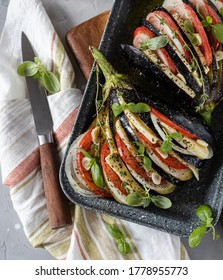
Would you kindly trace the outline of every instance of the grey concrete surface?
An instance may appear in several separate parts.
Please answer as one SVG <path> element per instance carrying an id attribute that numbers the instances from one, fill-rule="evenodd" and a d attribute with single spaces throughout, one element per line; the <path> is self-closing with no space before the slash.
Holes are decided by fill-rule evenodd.
<path id="1" fill-rule="evenodd" d="M 32 248 L 23 231 L 22 226 L 17 214 L 14 210 L 11 202 L 8 188 L 1 184 L 2 181 L 0 176 L 0 203 L 1 207 L 0 214 L 0 260 L 33 260 L 37 259 L 42 260 L 46 260 L 53 259 L 51 255 L 43 249 L 36 249 Z M 83 90 L 85 86 L 85 81 L 75 61 L 66 45 L 64 37 L 67 31 L 71 29 L 74 26 L 110 8 L 113 2 L 112 0 L 44 0 L 42 1 L 51 20 L 69 55 L 76 73 L 78 87 Z M 182 241 L 185 245 L 192 260 L 223 260 L 223 228 L 219 223 L 217 226 L 217 232 L 222 237 L 217 241 L 213 241 L 211 234 L 207 234 L 197 249 L 190 249 L 187 244 L 187 239 L 182 239 Z M 1 33 L 4 23 L 9 0 L 0 0 L 0 33 Z"/>

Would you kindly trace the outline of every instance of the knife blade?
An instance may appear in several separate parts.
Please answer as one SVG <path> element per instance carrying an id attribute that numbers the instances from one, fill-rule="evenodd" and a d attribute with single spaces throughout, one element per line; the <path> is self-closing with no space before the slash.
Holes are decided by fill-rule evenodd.
<path id="1" fill-rule="evenodd" d="M 59 166 L 56 154 L 56 151 L 53 138 L 53 122 L 48 102 L 46 93 L 44 89 L 37 80 L 26 76 L 26 81 L 35 125 L 39 143 L 40 159 L 44 190 L 46 198 L 49 221 L 52 228 L 59 228 L 67 226 L 71 224 L 71 218 L 69 205 L 59 183 Z M 21 44 L 22 42 L 22 53 L 23 61 L 33 61 L 35 54 L 31 45 L 25 33 L 22 33 Z"/>

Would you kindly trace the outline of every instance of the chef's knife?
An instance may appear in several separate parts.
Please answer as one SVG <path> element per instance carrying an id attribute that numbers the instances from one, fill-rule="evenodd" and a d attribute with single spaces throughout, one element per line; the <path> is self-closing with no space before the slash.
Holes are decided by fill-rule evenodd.
<path id="1" fill-rule="evenodd" d="M 59 168 L 53 138 L 53 122 L 50 111 L 45 90 L 43 88 L 36 79 L 26 77 L 26 81 L 32 110 L 37 133 L 39 144 L 41 166 L 44 188 L 47 203 L 47 207 L 50 224 L 52 228 L 58 228 L 67 226 L 71 224 L 71 219 L 69 206 L 64 194 L 59 184 Z M 28 39 L 24 33 L 22 33 L 22 51 L 23 61 L 33 61 L 35 55 L 31 45 Z"/>

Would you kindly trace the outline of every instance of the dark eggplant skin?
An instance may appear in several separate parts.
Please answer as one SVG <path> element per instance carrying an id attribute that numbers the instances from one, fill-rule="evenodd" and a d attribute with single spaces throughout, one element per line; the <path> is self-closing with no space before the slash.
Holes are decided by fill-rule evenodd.
<path id="1" fill-rule="evenodd" d="M 138 138 L 134 132 L 127 119 L 124 113 L 121 113 L 118 117 L 119 121 L 120 119 L 121 124 L 127 135 L 129 139 L 138 150 L 137 142 L 140 142 Z M 181 186 L 187 183 L 183 181 L 181 181 L 171 176 L 165 172 L 158 166 L 153 162 L 152 165 L 153 169 L 157 172 L 158 172 L 160 176 L 170 182 L 175 185 Z M 134 98 L 131 98 L 131 102 L 137 102 L 137 99 L 135 99 L 136 96 L 134 92 L 133 91 L 125 90 L 121 92 L 123 92 L 123 96 L 130 96 Z M 110 96 L 110 102 L 111 106 L 113 103 L 119 103 L 116 90 L 113 90 Z"/>
<path id="2" fill-rule="evenodd" d="M 127 65 L 132 68 L 133 72 L 136 70 L 140 73 L 134 73 L 134 74 L 139 76 L 140 80 L 142 75 L 147 79 L 152 79 L 154 78 L 161 82 L 170 89 L 171 86 L 171 90 L 182 106 L 184 106 L 190 109 L 191 108 L 195 108 L 198 104 L 195 98 L 191 98 L 185 91 L 180 88 L 170 79 L 164 74 L 162 70 L 150 61 L 142 52 L 130 45 L 122 44 L 121 43 L 120 48 L 121 54 Z"/>
<path id="3" fill-rule="evenodd" d="M 213 47 L 211 47 L 212 51 L 213 58 L 212 63 L 212 68 L 211 66 L 212 71 L 212 75 L 211 92 L 210 97 L 213 102 L 217 99 L 218 95 L 217 91 L 218 75 L 217 63 L 214 53 Z"/>
<path id="4" fill-rule="evenodd" d="M 183 39 L 185 42 L 189 47 L 201 70 L 201 73 L 203 78 L 204 88 L 203 88 L 205 93 L 209 96 L 211 91 L 210 85 L 207 74 L 205 73 L 204 68 L 202 62 L 195 49 L 193 45 L 185 34 L 182 29 L 178 24 L 171 14 L 163 7 L 162 6 L 158 6 L 153 10 L 156 11 L 161 11 L 166 13 L 173 21 L 178 27 L 183 38 Z"/>
<path id="5" fill-rule="evenodd" d="M 180 73 L 183 74 L 186 81 L 188 85 L 195 93 L 198 97 L 202 94 L 201 89 L 198 85 L 194 79 L 192 75 L 180 58 L 177 54 L 169 44 L 168 43 L 165 47 L 166 50 L 171 58 L 175 64 Z M 148 21 L 144 19 L 141 22 L 142 25 L 151 31 L 157 36 L 159 36 L 161 35 L 157 29 Z"/>
<path id="6" fill-rule="evenodd" d="M 187 118 L 185 116 L 186 113 L 181 109 L 174 106 L 170 104 L 168 105 L 159 100 L 154 101 L 154 99 L 151 95 L 150 97 L 141 90 L 137 88 L 137 96 L 134 91 L 124 90 L 123 93 L 123 97 L 126 103 L 132 102 L 136 103 L 141 102 L 145 102 L 166 116 L 171 120 L 174 121 L 174 114 L 181 115 L 181 119 L 184 124 L 189 122 L 189 127 L 191 128 L 190 124 L 199 123 L 199 131 L 208 129 L 194 117 L 187 115 Z M 139 142 L 137 137 L 131 127 L 125 115 L 123 113 L 119 115 L 119 119 L 129 138 L 136 147 L 139 147 L 134 143 Z M 202 167 L 205 162 L 194 156 L 181 154 L 175 151 L 182 159 L 198 168 Z M 142 113 L 138 115 L 148 126 L 156 135 L 157 132 L 154 126 L 149 113 Z M 201 134 L 207 136 L 206 139 L 202 137 L 201 139 L 205 140 L 210 144 L 213 149 L 214 144 L 214 140 L 212 136 L 209 131 L 205 131 Z M 111 97 L 111 103 L 119 103 L 117 96 L 117 92 L 113 91 Z M 185 126 L 175 122 L 177 124 L 188 131 L 198 136 L 193 129 L 187 130 Z M 189 117 L 193 120 L 190 123 L 188 120 Z M 168 180 L 170 180 L 169 177 L 164 177 Z M 156 169 L 157 172 L 161 170 Z M 173 183 L 177 183 L 172 181 L 171 181 Z M 197 127 L 196 125 L 195 131 Z M 202 133 L 198 133 L 199 135 Z"/>
<path id="7" fill-rule="evenodd" d="M 205 29 L 212 51 L 213 58 L 212 65 L 212 71 L 213 75 L 211 89 L 210 99 L 215 103 L 219 103 L 223 96 L 223 90 L 222 92 L 223 86 L 223 73 L 221 77 L 220 76 L 220 81 L 218 84 L 218 75 L 217 62 L 215 58 L 214 51 L 212 46 L 210 37 L 207 31 Z M 212 1 L 208 0 L 206 0 L 207 4 L 213 9 L 221 24 L 222 22 L 223 24 L 223 19 L 217 8 Z M 189 5 L 194 11 L 197 15 L 199 18 L 196 7 L 188 0 L 183 0 L 184 3 Z"/>
<path id="8" fill-rule="evenodd" d="M 142 102 L 146 103 L 164 115 L 172 121 L 184 129 L 202 139 L 205 141 L 214 149 L 215 144 L 215 140 L 209 128 L 204 124 L 199 116 L 192 112 L 188 112 L 180 107 L 174 104 L 167 101 L 165 102 L 158 98 L 154 99 L 153 95 L 146 92 L 138 87 L 136 87 L 137 93 L 139 99 L 133 102 Z M 134 98 L 130 92 L 122 94 L 126 102 L 130 102 Z M 149 114 L 145 113 L 139 115 L 148 125 L 152 124 L 148 117 Z M 143 117 L 143 115 L 147 115 L 147 118 Z"/>

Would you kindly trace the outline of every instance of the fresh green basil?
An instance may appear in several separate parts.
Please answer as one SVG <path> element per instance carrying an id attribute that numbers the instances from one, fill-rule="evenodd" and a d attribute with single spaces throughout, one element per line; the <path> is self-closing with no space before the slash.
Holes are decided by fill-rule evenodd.
<path id="1" fill-rule="evenodd" d="M 19 65 L 17 69 L 17 73 L 21 76 L 25 76 L 30 77 L 34 76 L 38 71 L 38 67 L 35 62 L 30 61 L 26 61 Z"/>
<path id="2" fill-rule="evenodd" d="M 97 156 L 93 156 L 89 153 L 83 149 L 82 148 L 78 148 L 79 153 L 80 152 L 86 157 L 90 159 L 88 166 L 91 172 L 92 179 L 93 181 L 98 187 L 103 188 L 104 182 L 102 173 L 101 168 L 99 164 L 99 158 Z M 97 150 L 96 155 L 98 152 Z"/>
<path id="3" fill-rule="evenodd" d="M 39 58 L 35 57 L 34 58 L 34 62 L 30 61 L 26 61 L 19 65 L 17 69 L 17 73 L 21 76 L 31 77 L 35 79 L 40 79 L 40 81 L 43 86 L 48 92 L 49 93 L 55 93 L 59 91 L 60 89 L 60 83 L 58 78 L 53 72 L 45 70 L 43 63 Z"/>
<path id="4" fill-rule="evenodd" d="M 161 151 L 167 154 L 169 154 L 172 150 L 172 142 L 171 144 L 170 139 L 169 141 L 168 139 L 164 141 L 160 147 Z"/>
<path id="5" fill-rule="evenodd" d="M 137 152 L 139 153 L 136 155 L 143 158 L 143 163 L 147 172 L 150 171 L 150 170 L 152 166 L 152 164 L 151 159 L 147 156 L 145 154 L 146 151 L 145 148 L 141 142 L 136 142 L 137 146 L 139 147 Z"/>
<path id="6" fill-rule="evenodd" d="M 212 223 L 213 221 L 212 213 L 212 209 L 209 206 L 205 205 L 200 205 L 196 210 L 196 214 L 200 221 L 199 222 L 199 226 L 193 230 L 193 232 L 189 235 L 188 242 L 190 247 L 193 248 L 194 248 L 199 245 L 204 236 L 209 228 L 213 229 L 212 230 L 213 241 L 214 240 L 218 240 L 219 236 L 220 235 L 216 235 L 215 229 Z"/>
<path id="7" fill-rule="evenodd" d="M 121 254 L 125 255 L 131 252 L 131 250 L 130 246 L 128 242 L 126 242 L 124 234 L 122 233 L 116 224 L 106 224 L 107 228 L 112 237 L 116 240 L 118 249 Z"/>
<path id="8" fill-rule="evenodd" d="M 167 209 L 171 207 L 172 205 L 172 203 L 170 199 L 164 196 L 158 195 L 156 196 L 152 196 L 151 199 L 154 204 L 158 207 L 163 209 Z"/>
<path id="9" fill-rule="evenodd" d="M 217 24 L 211 25 L 212 29 L 212 35 L 221 43 L 223 43 L 223 23 L 219 23 L 221 24 Z"/>
<path id="10" fill-rule="evenodd" d="M 141 194 L 142 193 L 134 192 L 130 193 L 126 198 L 127 203 L 132 206 L 141 206 L 145 208 L 149 206 L 151 202 L 158 207 L 163 209 L 167 209 L 171 207 L 172 205 L 172 203 L 170 199 L 164 196 L 160 195 L 151 195 L 148 190 L 145 190 L 145 192 Z"/>
<path id="11" fill-rule="evenodd" d="M 141 142 L 136 142 L 136 143 L 138 147 L 138 154 L 140 155 L 144 155 L 145 151 L 145 147 L 144 146 Z"/>
<path id="12" fill-rule="evenodd" d="M 221 7 L 219 11 L 221 16 L 222 18 L 223 16 L 223 7 Z"/>
<path id="13" fill-rule="evenodd" d="M 88 152 L 81 148 L 78 148 L 79 153 L 80 152 L 86 157 L 91 159 L 92 157 Z"/>
<path id="14" fill-rule="evenodd" d="M 169 40 L 165 36 L 161 35 L 162 36 L 155 37 L 150 39 L 148 45 L 149 45 L 149 49 L 152 50 L 157 50 L 161 48 L 166 46 L 168 44 Z"/>
<path id="15" fill-rule="evenodd" d="M 144 155 L 143 159 L 143 163 L 145 167 L 147 172 L 150 171 L 151 167 L 152 167 L 152 163 L 150 158 L 149 157 Z"/>
<path id="16" fill-rule="evenodd" d="M 140 50 L 145 51 L 148 49 L 151 50 L 157 50 L 161 48 L 166 46 L 169 42 L 169 41 L 166 36 L 160 35 L 162 36 L 158 36 L 153 38 L 149 38 L 145 40 L 145 41 L 140 44 Z"/>
<path id="17" fill-rule="evenodd" d="M 177 140 L 181 140 L 183 136 L 182 135 L 181 133 L 176 132 L 174 133 L 173 133 L 169 135 L 166 136 L 166 140 L 164 141 L 163 142 L 160 148 L 162 152 L 167 153 L 165 154 L 169 154 L 172 150 L 172 141 L 173 139 Z"/>
<path id="18" fill-rule="evenodd" d="M 197 247 L 200 243 L 202 239 L 206 233 L 207 229 L 205 226 L 200 226 L 198 227 L 190 234 L 188 242 L 189 242 L 189 246 L 192 248 L 193 248 Z"/>
<path id="19" fill-rule="evenodd" d="M 186 19 L 184 22 L 184 27 L 187 32 L 191 34 L 194 34 L 195 32 L 191 22 L 190 19 Z"/>
<path id="20" fill-rule="evenodd" d="M 131 250 L 129 243 L 124 240 L 120 239 L 117 241 L 118 247 L 118 249 L 121 254 L 126 255 L 127 255 Z"/>
<path id="21" fill-rule="evenodd" d="M 116 117 L 122 113 L 123 111 L 123 106 L 122 105 L 117 103 L 113 103 L 112 106 L 112 111 L 115 117 Z"/>
<path id="22" fill-rule="evenodd" d="M 126 202 L 127 200 L 128 205 L 133 206 L 141 205 L 143 200 L 143 196 L 137 192 L 133 192 L 129 194 L 128 195 L 126 198 Z"/>
<path id="23" fill-rule="evenodd" d="M 102 188 L 103 186 L 103 178 L 100 166 L 99 165 L 97 162 L 94 162 L 94 164 L 92 164 L 91 169 L 92 178 L 94 182 L 98 187 Z"/>
<path id="24" fill-rule="evenodd" d="M 200 44 L 199 40 L 198 40 L 196 35 L 193 35 L 191 38 L 191 42 L 193 45 L 194 46 L 198 46 Z"/>
<path id="25" fill-rule="evenodd" d="M 200 205 L 196 210 L 196 214 L 201 221 L 206 222 L 207 219 L 212 216 L 212 211 L 210 207 L 206 205 Z"/>
<path id="26" fill-rule="evenodd" d="M 112 105 L 112 111 L 115 117 L 119 116 L 125 109 L 127 109 L 134 113 L 143 113 L 148 112 L 152 109 L 147 104 L 143 103 L 136 103 L 131 102 L 127 104 L 124 101 L 124 104 L 114 103 Z"/>
<path id="27" fill-rule="evenodd" d="M 41 76 L 41 81 L 46 90 L 50 93 L 55 93 L 59 91 L 60 89 L 60 83 L 56 75 L 52 72 L 48 71 L 44 71 Z"/>
<path id="28" fill-rule="evenodd" d="M 137 113 L 145 113 L 151 111 L 151 108 L 149 107 L 150 106 L 144 103 L 140 103 L 142 102 L 136 104 L 132 102 L 131 102 L 127 104 L 128 109 L 132 112 Z"/>

